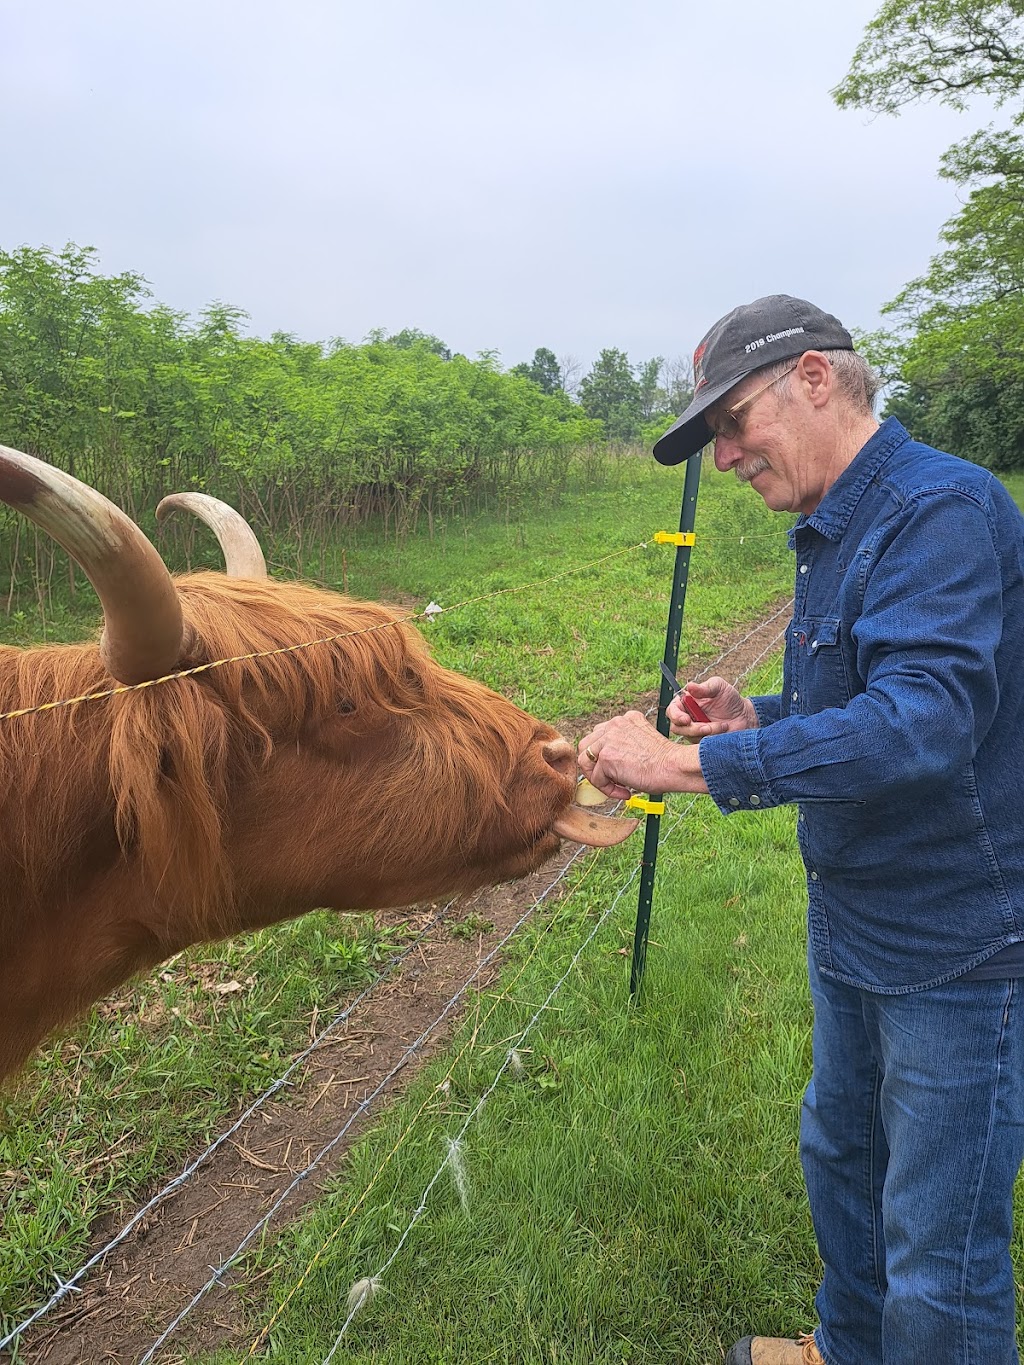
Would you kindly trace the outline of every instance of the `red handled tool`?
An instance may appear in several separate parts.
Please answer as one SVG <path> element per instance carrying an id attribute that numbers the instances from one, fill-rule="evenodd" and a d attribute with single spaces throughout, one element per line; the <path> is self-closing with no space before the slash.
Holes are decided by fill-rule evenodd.
<path id="1" fill-rule="evenodd" d="M 661 670 L 665 679 L 669 684 L 675 696 L 681 696 L 682 703 L 692 720 L 700 723 L 711 724 L 711 720 L 696 701 L 684 690 L 666 664 L 662 661 Z"/>

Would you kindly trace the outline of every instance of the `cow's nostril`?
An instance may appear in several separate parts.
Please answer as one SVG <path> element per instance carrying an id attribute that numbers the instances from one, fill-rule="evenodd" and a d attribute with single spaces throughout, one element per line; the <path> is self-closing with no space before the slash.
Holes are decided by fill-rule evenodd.
<path id="1" fill-rule="evenodd" d="M 551 767 L 563 777 L 574 777 L 576 773 L 576 762 L 573 747 L 563 738 L 559 737 L 545 743 L 543 747 L 543 755 L 547 763 Z"/>

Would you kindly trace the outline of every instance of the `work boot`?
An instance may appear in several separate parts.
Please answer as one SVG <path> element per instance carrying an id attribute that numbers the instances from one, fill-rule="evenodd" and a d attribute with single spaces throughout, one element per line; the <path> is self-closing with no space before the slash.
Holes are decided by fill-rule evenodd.
<path id="1" fill-rule="evenodd" d="M 725 1365 L 824 1365 L 823 1358 L 817 1348 L 812 1334 L 801 1334 L 796 1340 L 747 1336 L 733 1346 L 727 1354 Z"/>

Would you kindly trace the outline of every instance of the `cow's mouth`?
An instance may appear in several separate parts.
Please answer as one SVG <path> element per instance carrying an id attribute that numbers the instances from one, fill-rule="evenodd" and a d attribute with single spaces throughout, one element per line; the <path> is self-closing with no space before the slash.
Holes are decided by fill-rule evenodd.
<path id="1" fill-rule="evenodd" d="M 624 819 L 595 813 L 579 804 L 580 791 L 576 784 L 578 774 L 574 750 L 563 737 L 557 735 L 543 745 L 543 754 L 547 765 L 576 788 L 576 801 L 556 817 L 550 829 L 557 836 L 594 847 L 610 847 L 622 842 L 634 832 L 640 822 L 635 819 Z M 595 789 L 589 788 L 599 804 L 603 798 Z"/>

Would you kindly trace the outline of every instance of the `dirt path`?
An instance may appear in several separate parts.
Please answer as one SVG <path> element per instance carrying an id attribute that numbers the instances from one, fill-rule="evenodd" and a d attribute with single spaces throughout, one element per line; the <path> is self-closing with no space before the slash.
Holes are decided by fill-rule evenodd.
<path id="1" fill-rule="evenodd" d="M 569 844 L 549 866 L 515 884 L 485 890 L 461 902 L 452 916 L 431 928 L 395 974 L 366 997 L 339 1032 L 321 1046 L 283 1094 L 266 1104 L 181 1187 L 158 1207 L 82 1286 L 22 1338 L 19 1362 L 30 1365 L 127 1365 L 139 1358 L 294 1179 L 399 1062 L 407 1048 L 437 1018 L 445 1004 L 550 883 L 574 850 Z M 244 1351 L 250 1342 L 235 1293 L 218 1287 L 188 1316 L 160 1359 L 231 1343 Z M 735 680 L 765 653 L 788 619 L 781 600 L 758 629 L 746 628 L 698 653 L 692 650 L 680 669 L 680 677 L 699 677 L 710 669 Z M 343 1165 L 348 1148 L 376 1114 L 377 1105 L 354 1122 L 347 1136 L 308 1180 L 301 1182 L 275 1215 L 268 1236 L 317 1196 L 320 1185 Z M 459 1013 L 457 1008 L 417 1054 L 426 1058 L 445 1042 Z M 576 740 L 602 714 L 564 722 L 565 737 Z M 120 1222 L 98 1227 L 93 1250 L 103 1246 L 120 1228 Z M 466 938 L 450 932 L 459 922 L 494 926 Z M 476 988 L 486 985 L 499 968 L 497 959 L 473 982 Z M 406 1069 L 389 1085 L 387 1096 L 402 1091 Z M 650 692 L 633 703 L 645 710 L 657 697 Z"/>

